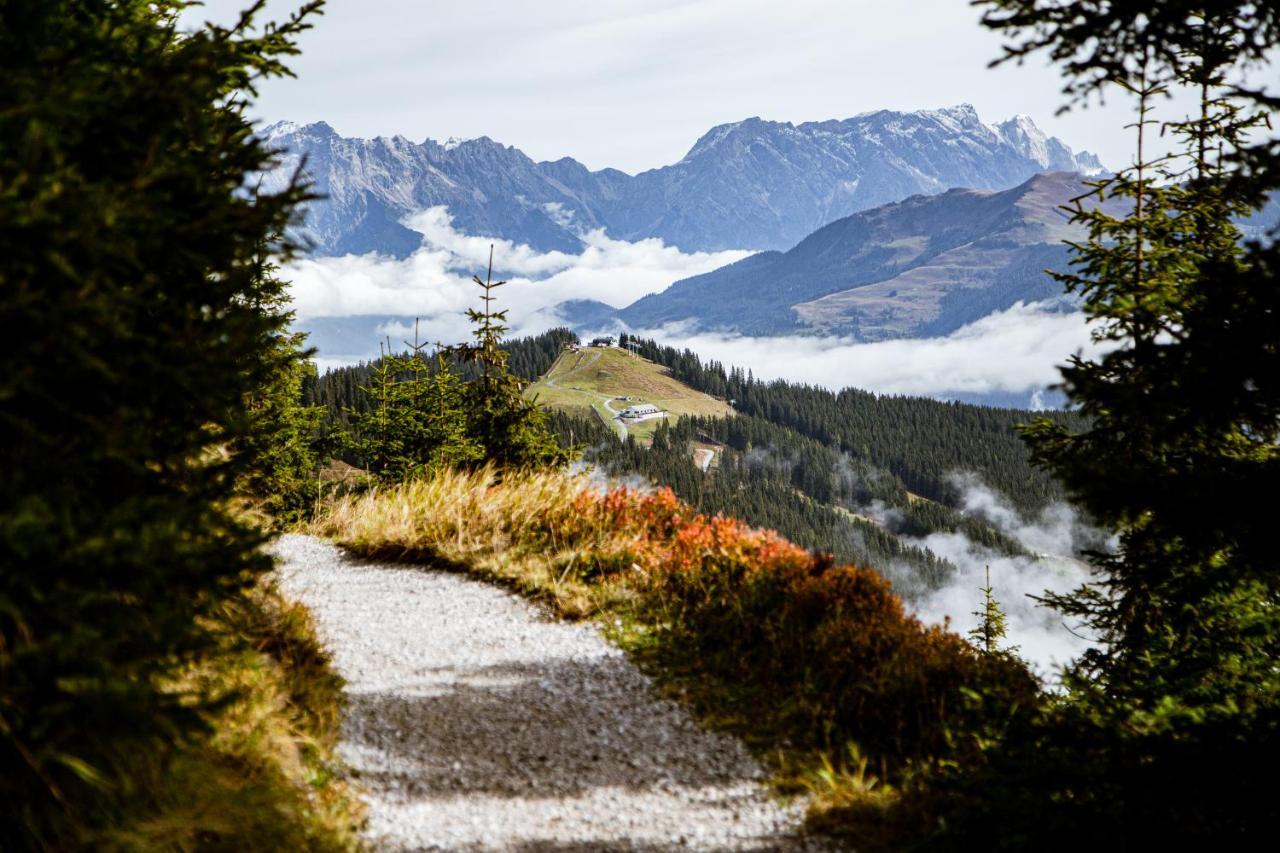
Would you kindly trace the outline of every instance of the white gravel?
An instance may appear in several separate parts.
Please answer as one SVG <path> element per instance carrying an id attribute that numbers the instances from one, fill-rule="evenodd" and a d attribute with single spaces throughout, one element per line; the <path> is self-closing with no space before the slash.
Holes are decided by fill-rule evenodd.
<path id="1" fill-rule="evenodd" d="M 532 604 L 506 591 L 465 576 L 420 568 L 362 562 L 315 538 L 288 535 L 276 545 L 283 591 L 309 607 L 347 685 L 349 702 L 339 750 L 367 794 L 370 844 L 380 850 L 534 851 L 787 850 L 820 849 L 796 834 L 802 807 L 777 803 L 761 783 L 762 771 L 738 740 L 702 731 L 682 707 L 657 696 L 650 682 L 591 626 L 553 621 Z"/>

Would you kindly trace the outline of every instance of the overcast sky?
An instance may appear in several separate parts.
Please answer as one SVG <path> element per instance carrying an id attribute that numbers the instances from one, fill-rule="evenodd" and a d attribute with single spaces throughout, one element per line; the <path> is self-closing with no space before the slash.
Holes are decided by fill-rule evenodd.
<path id="1" fill-rule="evenodd" d="M 345 136 L 404 135 L 415 141 L 487 135 L 541 160 L 572 156 L 593 168 L 610 166 L 633 172 L 675 162 L 712 126 L 752 116 L 796 122 L 840 118 L 881 108 L 908 110 L 972 103 L 989 124 L 1022 112 L 1075 148 L 1095 151 L 1111 169 L 1128 163 L 1127 105 L 1117 103 L 1055 117 L 1061 82 L 1056 71 L 1037 59 L 1021 68 L 986 69 L 986 62 L 999 53 L 999 39 L 977 26 L 978 12 L 962 0 L 331 0 L 325 14 L 302 40 L 303 54 L 292 63 L 299 79 L 268 83 L 257 111 L 266 120 L 327 121 Z M 248 0 L 212 0 L 195 15 L 224 22 Z M 298 4 L 298 0 L 271 0 L 277 17 Z"/>

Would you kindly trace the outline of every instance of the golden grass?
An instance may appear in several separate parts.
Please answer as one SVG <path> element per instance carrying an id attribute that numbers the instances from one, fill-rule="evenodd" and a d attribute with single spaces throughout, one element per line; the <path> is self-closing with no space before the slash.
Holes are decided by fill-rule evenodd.
<path id="1" fill-rule="evenodd" d="M 982 731 L 989 711 L 965 698 L 980 693 L 996 712 L 1034 696 L 1034 682 L 1022 668 L 978 654 L 962 637 L 915 620 L 879 574 L 810 553 L 767 531 L 754 530 L 735 520 L 697 514 L 666 490 L 647 494 L 619 488 L 603 489 L 587 478 L 559 472 L 440 472 L 425 479 L 338 499 L 312 529 L 365 557 L 435 564 L 499 580 L 573 618 L 595 618 L 669 696 L 689 703 L 707 725 L 741 736 L 772 769 L 778 790 L 811 794 L 813 826 L 858 834 L 869 849 L 899 849 L 929 822 L 917 799 L 900 795 L 918 768 L 967 748 Z M 872 751 L 876 768 L 846 746 L 852 741 Z"/>
<path id="2" fill-rule="evenodd" d="M 547 533 L 546 519 L 573 514 L 574 501 L 595 488 L 586 476 L 573 476 L 558 472 L 521 473 L 500 482 L 493 468 L 469 472 L 449 471 L 392 487 L 374 488 L 362 494 L 337 500 L 311 531 L 335 540 L 347 548 L 370 558 L 430 563 L 473 572 L 510 584 L 525 594 L 550 603 L 566 618 L 582 618 L 598 612 L 610 591 L 584 583 L 573 567 L 586 565 L 587 555 L 581 541 L 558 541 Z"/>
<path id="3" fill-rule="evenodd" d="M 342 686 L 315 636 L 310 614 L 303 607 L 285 600 L 266 583 L 221 607 L 213 625 L 221 639 L 220 648 L 175 677 L 175 687 L 196 688 L 222 701 L 206 714 L 210 732 L 170 754 L 135 749 L 115 759 L 126 786 L 110 793 L 119 808 L 106 825 L 80 831 L 82 848 L 107 851 L 282 850 L 341 851 L 357 849 L 363 808 L 345 782 L 339 780 L 333 750 L 337 738 Z"/>

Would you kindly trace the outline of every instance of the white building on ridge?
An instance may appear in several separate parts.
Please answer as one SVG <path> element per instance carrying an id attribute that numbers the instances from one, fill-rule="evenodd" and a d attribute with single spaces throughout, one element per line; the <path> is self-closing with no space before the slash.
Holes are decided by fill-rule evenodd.
<path id="1" fill-rule="evenodd" d="M 656 416 L 662 414 L 661 410 L 656 406 L 651 404 L 637 404 L 628 407 L 621 412 L 619 416 L 623 418 L 647 418 Z"/>

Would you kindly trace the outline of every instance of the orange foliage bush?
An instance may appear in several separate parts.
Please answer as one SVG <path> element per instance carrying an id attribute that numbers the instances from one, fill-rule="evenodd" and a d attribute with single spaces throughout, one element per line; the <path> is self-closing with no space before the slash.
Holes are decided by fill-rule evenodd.
<path id="1" fill-rule="evenodd" d="M 780 725 L 795 747 L 843 751 L 849 740 L 884 767 L 900 767 L 904 759 L 949 757 L 984 733 L 988 720 L 1007 719 L 1010 707 L 1035 702 L 1037 684 L 1017 660 L 979 654 L 964 639 L 942 628 L 925 626 L 909 614 L 887 580 L 871 569 L 835 563 L 829 555 L 810 553 L 770 531 L 756 530 L 734 519 L 698 514 L 669 491 L 593 490 L 585 480 L 554 471 L 497 476 L 491 471 L 449 472 L 338 501 L 319 528 L 359 553 L 380 558 L 426 560 L 489 573 L 556 603 L 564 612 L 578 617 L 622 606 L 648 628 L 659 652 L 710 677 L 751 706 L 748 713 Z"/>
<path id="2" fill-rule="evenodd" d="M 698 514 L 679 502 L 669 489 L 648 493 L 618 487 L 605 493 L 582 492 L 559 518 L 547 518 L 547 535 L 563 546 L 590 548 L 586 575 L 640 586 L 645 602 L 709 670 L 737 682 L 764 688 L 804 711 L 807 718 L 796 720 L 813 746 L 829 746 L 847 739 L 857 741 L 866 753 L 885 760 L 936 757 L 952 751 L 994 710 L 1034 702 L 1037 684 L 1018 661 L 981 655 L 959 636 L 942 628 L 926 626 L 908 612 L 885 578 L 871 569 L 834 563 L 829 555 L 810 553 L 770 531 L 755 530 L 734 519 Z"/>

